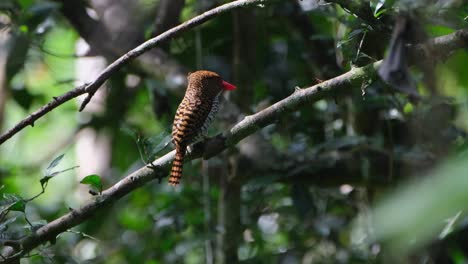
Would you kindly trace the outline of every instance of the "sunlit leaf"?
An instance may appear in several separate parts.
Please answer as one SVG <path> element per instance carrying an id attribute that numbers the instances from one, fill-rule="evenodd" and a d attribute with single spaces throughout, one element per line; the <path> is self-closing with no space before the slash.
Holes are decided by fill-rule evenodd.
<path id="1" fill-rule="evenodd" d="M 370 1 L 370 6 L 373 10 L 374 17 L 379 17 L 379 15 L 383 12 L 381 11 L 385 9 L 383 8 L 386 3 L 386 0 L 379 0 L 375 1 Z"/>
<path id="2" fill-rule="evenodd" d="M 406 114 L 413 112 L 414 108 L 413 104 L 412 104 L 408 102 L 404 105 L 403 112 Z"/>
<path id="3" fill-rule="evenodd" d="M 100 192 L 102 192 L 102 184 L 100 176 L 93 174 L 94 175 L 89 175 L 83 178 L 80 182 L 81 184 L 85 184 L 90 186 L 96 189 Z"/>
<path id="4" fill-rule="evenodd" d="M 385 8 L 380 9 L 376 14 L 375 12 L 374 16 L 377 18 L 381 17 L 380 16 L 386 12 L 387 12 L 387 9 Z"/>

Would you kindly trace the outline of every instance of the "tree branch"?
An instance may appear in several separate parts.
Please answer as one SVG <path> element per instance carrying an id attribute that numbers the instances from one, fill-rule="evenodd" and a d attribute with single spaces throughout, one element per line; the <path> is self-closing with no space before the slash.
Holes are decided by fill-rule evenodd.
<path id="1" fill-rule="evenodd" d="M 12 128 L 0 136 L 0 145 L 24 128 L 30 125 L 34 127 L 34 122 L 55 108 L 64 103 L 76 97 L 85 93 L 85 85 L 81 85 L 66 93 L 58 97 L 54 97 L 53 100 L 48 103 L 37 110 L 21 121 Z"/>
<path id="2" fill-rule="evenodd" d="M 336 96 L 341 93 L 353 91 L 353 87 L 360 87 L 364 81 L 377 78 L 376 70 L 383 61 L 379 61 L 360 68 L 355 68 L 339 76 L 307 88 L 296 90 L 293 94 L 269 107 L 253 115 L 246 117 L 223 135 L 215 137 L 204 143 L 195 144 L 193 151 L 187 155 L 186 161 L 202 157 L 206 159 L 218 154 L 226 149 L 235 145 L 241 140 L 266 126 L 275 122 L 280 116 L 297 110 L 301 107 L 329 96 Z M 117 200 L 150 181 L 160 177 L 166 176 L 174 158 L 175 150 L 152 162 L 159 169 L 154 171 L 146 167 L 141 168 L 121 180 L 93 200 L 38 229 L 35 233 L 19 240 L 21 251 L 11 250 L 0 263 L 11 263 L 39 245 L 55 239 L 57 235 L 83 222 L 105 206 L 112 204 Z M 439 50 L 444 47 L 448 53 L 468 45 L 468 29 L 463 29 L 454 33 L 434 39 L 427 43 L 431 50 Z"/>
<path id="3" fill-rule="evenodd" d="M 87 93 L 88 95 L 83 102 L 79 110 L 82 111 L 95 93 L 101 86 L 113 74 L 133 59 L 162 43 L 181 34 L 190 30 L 219 15 L 235 9 L 265 2 L 270 0 L 240 0 L 219 6 L 193 18 L 145 42 L 128 52 L 112 63 L 98 75 L 96 79 L 90 83 L 77 87 L 65 94 L 55 98 L 50 102 L 21 121 L 12 128 L 0 136 L 0 145 L 17 133 L 29 125 L 33 126 L 34 122 L 46 114 L 62 104 L 80 95 Z"/>

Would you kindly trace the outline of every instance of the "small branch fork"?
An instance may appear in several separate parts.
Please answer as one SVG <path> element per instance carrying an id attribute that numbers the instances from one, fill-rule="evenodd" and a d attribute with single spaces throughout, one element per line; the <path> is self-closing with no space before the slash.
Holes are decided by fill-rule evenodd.
<path id="1" fill-rule="evenodd" d="M 81 105 L 79 111 L 83 110 L 97 91 L 103 84 L 107 80 L 117 71 L 133 59 L 164 42 L 196 27 L 213 18 L 219 15 L 235 9 L 265 2 L 270 0 L 238 0 L 220 6 L 205 12 L 175 27 L 170 29 L 155 37 L 146 41 L 137 47 L 128 52 L 109 65 L 100 73 L 96 79 L 89 83 L 77 87 L 68 92 L 63 95 L 56 97 L 47 104 L 31 114 L 0 136 L 0 145 L 9 139 L 17 133 L 29 125 L 33 126 L 35 121 L 62 104 L 70 100 L 83 94 L 88 94 Z"/>
<path id="2" fill-rule="evenodd" d="M 202 157 L 206 159 L 216 155 L 228 148 L 236 145 L 239 141 L 252 134 L 269 124 L 274 123 L 280 116 L 297 110 L 301 107 L 324 98 L 333 97 L 339 94 L 352 92 L 353 87 L 360 88 L 363 81 L 377 78 L 376 72 L 382 61 L 378 61 L 360 68 L 355 68 L 341 75 L 307 88 L 297 89 L 291 95 L 267 108 L 253 115 L 246 117 L 223 135 L 212 138 L 201 144 L 196 144 L 192 152 L 187 155 L 186 161 Z M 99 196 L 92 200 L 47 224 L 40 228 L 36 232 L 17 241 L 18 247 L 12 248 L 0 259 L 0 263 L 15 263 L 28 252 L 47 241 L 54 241 L 56 236 L 85 221 L 105 206 L 109 205 L 138 188 L 155 179 L 165 176 L 174 158 L 175 150 L 163 156 L 153 162 L 155 169 L 151 169 L 145 166 L 127 176 L 106 190 Z M 444 53 L 450 53 L 457 49 L 468 46 L 468 29 L 463 29 L 451 34 L 433 39 L 426 44 L 432 50 L 440 51 L 444 48 Z M 430 54 L 421 53 L 420 59 L 430 58 Z M 427 50 L 416 46 L 416 50 Z"/>

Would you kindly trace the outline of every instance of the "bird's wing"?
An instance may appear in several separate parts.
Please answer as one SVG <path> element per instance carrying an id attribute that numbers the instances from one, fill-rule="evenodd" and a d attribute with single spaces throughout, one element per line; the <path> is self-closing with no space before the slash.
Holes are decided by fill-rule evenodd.
<path id="1" fill-rule="evenodd" d="M 196 136 L 200 133 L 205 121 L 208 117 L 211 109 L 212 103 L 210 102 L 203 102 L 200 100 L 191 100 L 187 98 L 184 98 L 177 110 L 173 125 L 172 134 L 174 143 L 187 145 L 191 143 Z"/>

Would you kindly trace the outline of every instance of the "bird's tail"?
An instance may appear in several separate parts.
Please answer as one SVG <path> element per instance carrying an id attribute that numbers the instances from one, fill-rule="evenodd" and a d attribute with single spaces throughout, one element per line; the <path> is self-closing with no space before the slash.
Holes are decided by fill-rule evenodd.
<path id="1" fill-rule="evenodd" d="M 174 159 L 172 167 L 170 174 L 169 180 L 168 180 L 170 185 L 175 186 L 179 184 L 182 176 L 183 162 L 186 150 L 186 146 L 177 146 L 176 149 L 175 159 Z"/>

